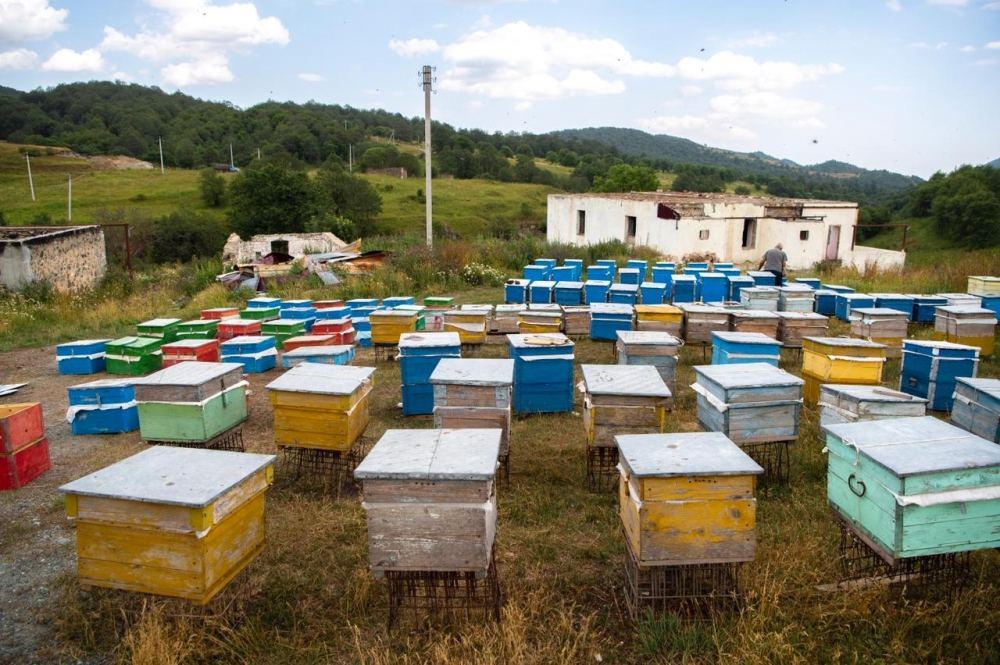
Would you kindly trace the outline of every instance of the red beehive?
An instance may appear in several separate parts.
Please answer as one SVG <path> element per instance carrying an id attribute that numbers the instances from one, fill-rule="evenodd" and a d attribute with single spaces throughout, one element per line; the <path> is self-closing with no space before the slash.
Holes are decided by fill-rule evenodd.
<path id="1" fill-rule="evenodd" d="M 353 327 L 351 319 L 347 318 L 341 319 L 320 319 L 313 323 L 312 334 L 332 334 L 345 332 Z"/>
<path id="2" fill-rule="evenodd" d="M 344 306 L 343 300 L 321 300 L 319 301 L 315 301 L 312 305 L 317 309 L 327 309 L 340 307 Z"/>
<path id="3" fill-rule="evenodd" d="M 283 351 L 287 352 L 297 348 L 312 346 L 327 346 L 336 344 L 333 340 L 334 335 L 311 334 L 313 335 L 307 335 L 295 336 L 284 341 L 282 347 Z"/>
<path id="4" fill-rule="evenodd" d="M 44 426 L 41 405 L 37 403 L 24 403 L 0 406 L 0 490 L 17 489 L 32 481 L 51 467 L 48 444 L 44 436 Z"/>
<path id="5" fill-rule="evenodd" d="M 235 319 L 224 319 L 219 322 L 216 335 L 218 340 L 223 341 L 229 340 L 239 336 L 259 336 L 261 332 L 261 320 Z"/>
<path id="6" fill-rule="evenodd" d="M 200 318 L 204 320 L 220 320 L 230 318 L 235 318 L 239 317 L 239 311 L 237 308 L 225 307 L 201 310 Z"/>
<path id="7" fill-rule="evenodd" d="M 186 361 L 219 362 L 219 341 L 212 339 L 207 340 L 199 339 L 183 339 L 161 346 L 163 367 L 168 367 L 175 364 Z"/>

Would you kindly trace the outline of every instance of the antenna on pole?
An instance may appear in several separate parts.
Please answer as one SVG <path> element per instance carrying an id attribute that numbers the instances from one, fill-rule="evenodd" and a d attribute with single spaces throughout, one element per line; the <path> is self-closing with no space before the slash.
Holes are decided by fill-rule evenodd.
<path id="1" fill-rule="evenodd" d="M 72 176 L 71 172 L 68 176 L 68 188 L 67 211 L 67 221 L 70 222 L 72 221 Z"/>
<path id="2" fill-rule="evenodd" d="M 36 198 L 31 169 L 30 162 L 30 154 L 25 153 L 27 168 L 27 172 L 32 201 L 35 202 Z"/>
<path id="3" fill-rule="evenodd" d="M 165 175 L 164 162 L 162 144 L 162 137 L 158 137 L 159 151 L 160 162 L 161 170 L 161 175 Z"/>
<path id="4" fill-rule="evenodd" d="M 424 65 L 420 76 L 424 93 L 425 116 L 424 121 L 425 147 L 425 185 L 426 243 L 428 247 L 433 247 L 432 206 L 432 192 L 431 121 L 431 96 L 433 80 L 433 70 L 431 66 Z"/>

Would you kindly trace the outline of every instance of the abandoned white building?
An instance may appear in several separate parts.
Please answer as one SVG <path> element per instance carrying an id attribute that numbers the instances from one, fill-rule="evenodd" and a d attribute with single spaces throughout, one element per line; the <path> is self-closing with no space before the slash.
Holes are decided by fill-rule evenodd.
<path id="1" fill-rule="evenodd" d="M 230 235 L 223 249 L 223 263 L 228 266 L 233 265 L 249 265 L 257 262 L 263 257 L 272 253 L 286 254 L 298 259 L 307 254 L 324 253 L 342 250 L 348 244 L 330 232 L 325 231 L 315 233 L 290 233 L 255 235 L 246 241 L 234 233 Z"/>
<path id="2" fill-rule="evenodd" d="M 547 237 L 549 241 L 577 245 L 587 245 L 616 239 L 632 244 L 649 246 L 676 260 L 692 254 L 713 254 L 721 261 L 756 264 L 766 250 L 782 242 L 790 269 L 806 269 L 825 259 L 863 268 L 873 264 L 883 267 L 903 265 L 905 252 L 859 246 L 854 243 L 855 228 L 858 222 L 858 204 L 852 202 L 680 192 L 634 192 L 629 193 L 592 193 L 549 195 L 547 209 Z"/>
<path id="3" fill-rule="evenodd" d="M 70 292 L 92 287 L 103 278 L 107 269 L 107 261 L 104 233 L 101 226 L 22 226 L 0 228 L 0 285 L 10 289 L 17 289 L 33 282 L 47 282 L 55 289 L 62 292 Z"/>

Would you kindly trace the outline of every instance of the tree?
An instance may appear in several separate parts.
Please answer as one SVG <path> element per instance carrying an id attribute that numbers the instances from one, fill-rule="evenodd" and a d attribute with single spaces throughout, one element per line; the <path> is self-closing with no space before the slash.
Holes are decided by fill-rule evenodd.
<path id="1" fill-rule="evenodd" d="M 306 232 L 328 232 L 333 234 L 346 242 L 350 242 L 358 238 L 357 227 L 351 220 L 341 217 L 329 211 L 326 211 L 310 219 L 306 224 Z"/>
<path id="2" fill-rule="evenodd" d="M 622 163 L 611 166 L 608 170 L 606 176 L 596 176 L 592 191 L 605 192 L 655 191 L 659 186 L 659 179 L 656 173 L 651 167 L 638 165 L 630 165 Z"/>
<path id="3" fill-rule="evenodd" d="M 317 207 L 316 190 L 306 174 L 272 162 L 254 164 L 237 175 L 229 186 L 230 216 L 233 228 L 243 237 L 266 233 L 303 232 L 306 222 L 315 214 Z"/>
<path id="4" fill-rule="evenodd" d="M 200 178 L 200 191 L 203 203 L 209 207 L 218 207 L 223 204 L 225 197 L 226 184 L 224 178 L 212 168 L 206 168 L 201 171 Z"/>
<path id="5" fill-rule="evenodd" d="M 363 236 L 372 230 L 372 222 L 381 210 L 381 197 L 372 185 L 366 180 L 348 173 L 339 163 L 329 162 L 317 173 L 316 186 L 319 205 L 336 215 L 351 220 Z"/>
<path id="6" fill-rule="evenodd" d="M 678 191 L 705 192 L 723 192 L 725 189 L 725 183 L 721 176 L 717 174 L 711 173 L 681 172 L 677 177 L 671 186 L 671 190 Z"/>
<path id="7" fill-rule="evenodd" d="M 227 235 L 225 228 L 212 216 L 181 210 L 157 219 L 154 223 L 149 248 L 150 260 L 159 263 L 180 261 L 185 262 L 195 257 L 212 256 L 220 252 Z"/>

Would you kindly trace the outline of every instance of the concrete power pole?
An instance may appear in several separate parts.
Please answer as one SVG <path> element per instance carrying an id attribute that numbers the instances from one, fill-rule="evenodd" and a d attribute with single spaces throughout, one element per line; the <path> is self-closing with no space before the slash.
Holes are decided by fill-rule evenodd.
<path id="1" fill-rule="evenodd" d="M 353 173 L 353 145 L 349 144 L 349 173 Z"/>
<path id="2" fill-rule="evenodd" d="M 33 184 L 33 180 L 30 163 L 30 155 L 27 153 L 25 154 L 27 167 L 27 172 L 32 201 L 35 202 L 36 200 L 35 190 Z"/>
<path id="3" fill-rule="evenodd" d="M 233 147 L 231 143 L 230 142 L 229 148 L 231 160 L 231 169 L 235 171 L 235 166 L 233 154 Z"/>
<path id="4" fill-rule="evenodd" d="M 162 137 L 158 137 L 159 151 L 160 162 L 161 170 L 161 175 L 165 174 L 164 162 L 162 146 Z"/>
<path id="5" fill-rule="evenodd" d="M 433 79 L 431 67 L 425 65 L 422 69 L 422 85 L 424 93 L 425 117 L 424 121 L 425 139 L 425 196 L 426 230 L 426 243 L 428 247 L 433 247 L 432 206 L 432 187 L 431 126 L 431 96 Z"/>
<path id="6" fill-rule="evenodd" d="M 68 179 L 68 188 L 67 211 L 67 222 L 72 222 L 72 174 L 69 174 Z"/>

